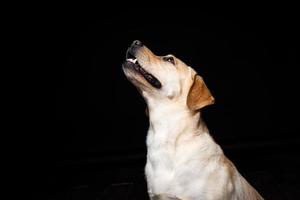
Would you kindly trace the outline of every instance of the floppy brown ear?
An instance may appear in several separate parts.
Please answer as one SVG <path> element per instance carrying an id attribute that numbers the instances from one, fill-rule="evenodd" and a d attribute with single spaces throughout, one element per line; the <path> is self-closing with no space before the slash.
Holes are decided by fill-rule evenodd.
<path id="1" fill-rule="evenodd" d="M 190 110 L 196 111 L 208 105 L 210 105 L 214 103 L 214 98 L 205 84 L 203 80 L 199 75 L 195 75 L 194 77 L 194 81 L 192 85 L 188 94 L 187 100 L 187 104 Z"/>

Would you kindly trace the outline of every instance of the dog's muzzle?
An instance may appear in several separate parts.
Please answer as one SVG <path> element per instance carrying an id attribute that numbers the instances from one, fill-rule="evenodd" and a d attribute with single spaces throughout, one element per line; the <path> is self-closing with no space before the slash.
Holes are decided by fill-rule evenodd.
<path id="1" fill-rule="evenodd" d="M 140 41 L 136 40 L 132 43 L 132 45 L 127 49 L 126 56 L 126 60 L 123 64 L 123 67 L 129 68 L 133 70 L 139 74 L 143 77 L 144 77 L 146 81 L 154 87 L 158 89 L 162 87 L 162 85 L 160 81 L 154 76 L 143 68 L 139 63 L 138 60 L 135 55 L 140 49 L 143 45 Z"/>

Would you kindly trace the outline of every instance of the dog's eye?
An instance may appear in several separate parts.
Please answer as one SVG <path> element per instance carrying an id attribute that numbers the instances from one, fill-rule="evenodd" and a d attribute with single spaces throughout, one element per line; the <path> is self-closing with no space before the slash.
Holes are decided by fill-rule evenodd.
<path id="1" fill-rule="evenodd" d="M 168 57 L 163 57 L 163 60 L 171 63 L 174 65 L 175 65 L 175 62 L 174 57 L 170 56 L 166 56 Z"/>

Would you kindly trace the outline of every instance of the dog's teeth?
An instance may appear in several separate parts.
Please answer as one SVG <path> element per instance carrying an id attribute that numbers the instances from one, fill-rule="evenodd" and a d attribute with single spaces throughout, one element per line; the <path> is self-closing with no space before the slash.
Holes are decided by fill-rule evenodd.
<path id="1" fill-rule="evenodd" d="M 137 59 L 128 58 L 127 61 L 134 63 L 138 62 L 137 61 Z"/>

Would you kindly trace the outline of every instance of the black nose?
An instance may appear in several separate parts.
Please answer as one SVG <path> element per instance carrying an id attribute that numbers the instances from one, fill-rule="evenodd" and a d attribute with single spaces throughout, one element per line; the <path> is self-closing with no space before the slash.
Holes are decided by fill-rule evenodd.
<path id="1" fill-rule="evenodd" d="M 139 47 L 143 46 L 142 42 L 138 40 L 135 40 L 134 42 L 133 40 L 132 47 L 135 46 L 141 46 Z"/>

